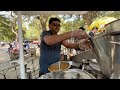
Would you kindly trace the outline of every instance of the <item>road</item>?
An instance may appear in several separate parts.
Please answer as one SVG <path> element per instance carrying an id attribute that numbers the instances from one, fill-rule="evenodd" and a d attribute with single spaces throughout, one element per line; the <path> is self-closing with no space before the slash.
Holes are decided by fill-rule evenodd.
<path id="1" fill-rule="evenodd" d="M 0 63 L 5 62 L 10 60 L 9 54 L 7 52 L 9 46 L 7 45 L 3 46 L 5 47 L 0 47 Z"/>
<path id="2" fill-rule="evenodd" d="M 8 53 L 7 52 L 9 46 L 7 45 L 3 46 L 5 47 L 0 47 L 0 79 L 5 79 L 6 76 L 6 79 L 17 79 L 17 75 L 20 75 L 20 68 L 18 64 L 17 71 L 16 73 L 15 68 L 11 68 L 12 66 L 10 64 L 10 58 Z M 38 69 L 39 71 L 39 50 L 38 48 L 36 52 L 37 56 L 33 61 L 31 58 L 28 58 L 29 63 L 28 61 L 27 63 L 27 66 L 31 68 L 31 71 L 36 70 Z M 33 76 L 35 75 L 33 71 L 32 75 L 33 73 Z M 31 45 L 33 47 L 36 45 Z M 37 73 L 38 73 L 38 71 L 34 72 Z M 36 77 L 32 78 L 34 79 Z M 20 76 L 19 77 L 20 79 Z"/>

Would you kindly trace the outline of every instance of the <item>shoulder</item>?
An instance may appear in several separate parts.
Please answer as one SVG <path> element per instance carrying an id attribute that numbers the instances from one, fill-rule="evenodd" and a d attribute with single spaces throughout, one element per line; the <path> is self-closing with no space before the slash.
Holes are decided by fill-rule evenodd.
<path id="1" fill-rule="evenodd" d="M 41 35 L 43 36 L 46 35 L 50 35 L 50 31 L 43 31 Z"/>
<path id="2" fill-rule="evenodd" d="M 43 31 L 42 34 L 47 33 L 45 34 L 50 34 L 52 32 L 48 31 Z"/>

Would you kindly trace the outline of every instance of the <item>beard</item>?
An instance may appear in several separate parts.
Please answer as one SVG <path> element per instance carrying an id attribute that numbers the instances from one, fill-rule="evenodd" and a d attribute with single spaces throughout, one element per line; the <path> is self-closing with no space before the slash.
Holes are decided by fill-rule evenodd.
<path id="1" fill-rule="evenodd" d="M 56 34 L 59 32 L 59 29 L 55 30 L 54 29 L 53 33 Z"/>

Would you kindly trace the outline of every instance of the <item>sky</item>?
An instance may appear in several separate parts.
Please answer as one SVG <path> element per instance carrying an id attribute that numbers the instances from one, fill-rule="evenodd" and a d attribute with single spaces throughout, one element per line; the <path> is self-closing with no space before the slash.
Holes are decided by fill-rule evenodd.
<path id="1" fill-rule="evenodd" d="M 0 11 L 0 15 L 5 15 L 7 18 L 10 12 L 2 11 Z"/>
<path id="2" fill-rule="evenodd" d="M 0 11 L 0 15 L 5 15 L 5 17 L 7 17 L 12 18 L 9 16 L 11 11 L 6 11 L 8 12 L 4 11 Z M 69 18 L 64 21 L 67 22 L 74 21 L 76 18 L 74 14 L 72 18 Z M 26 22 L 26 28 L 30 28 L 28 26 L 29 22 Z M 62 18 L 63 16 L 64 15 L 60 15 L 58 16 Z M 29 18 L 32 19 L 33 19 L 33 17 Z"/>

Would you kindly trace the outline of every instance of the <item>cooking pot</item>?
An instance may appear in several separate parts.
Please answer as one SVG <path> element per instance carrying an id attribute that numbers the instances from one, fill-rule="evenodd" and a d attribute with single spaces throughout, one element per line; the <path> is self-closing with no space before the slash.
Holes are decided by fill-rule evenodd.
<path id="1" fill-rule="evenodd" d="M 57 78 L 58 79 L 96 79 L 93 75 L 85 71 L 83 71 L 79 69 L 69 69 L 67 70 L 66 70 L 60 73 L 58 77 Z M 45 73 L 47 74 L 43 75 L 37 79 L 56 79 L 56 78 L 52 78 L 52 77 L 51 73 Z"/>
<path id="2" fill-rule="evenodd" d="M 98 65 L 99 65 L 101 70 L 104 75 L 106 75 L 106 77 L 109 77 L 111 75 L 112 65 L 111 52 L 110 48 L 111 50 L 109 39 L 110 39 L 110 35 L 109 34 L 105 34 L 104 32 L 102 33 L 101 33 L 91 38 L 91 40 L 94 45 L 93 49 L 92 49 L 94 54 L 95 54 L 97 59 L 96 59 L 98 63 Z"/>
<path id="3" fill-rule="evenodd" d="M 67 70 L 62 72 L 58 77 L 58 79 L 96 79 L 94 76 L 89 73 L 85 71 L 83 71 L 79 69 L 69 69 Z"/>
<path id="4" fill-rule="evenodd" d="M 69 62 L 65 61 L 61 61 L 54 63 L 48 67 L 48 69 L 50 72 L 53 79 L 57 79 L 60 74 L 64 71 L 70 68 L 71 66 L 71 64 Z"/>
<path id="5" fill-rule="evenodd" d="M 114 75 L 116 70 L 114 69 L 119 69 L 120 59 L 120 55 L 119 57 L 120 53 L 120 20 L 115 20 L 117 21 L 114 21 L 106 25 L 105 30 L 107 32 L 103 32 L 97 35 L 92 38 L 92 41 L 94 45 L 93 50 L 96 55 L 97 59 L 97 61 L 103 74 L 107 76 L 108 77 L 110 77 L 112 73 L 114 73 Z M 119 77 L 118 75 L 119 75 L 118 73 L 117 76 L 115 77 Z"/>

